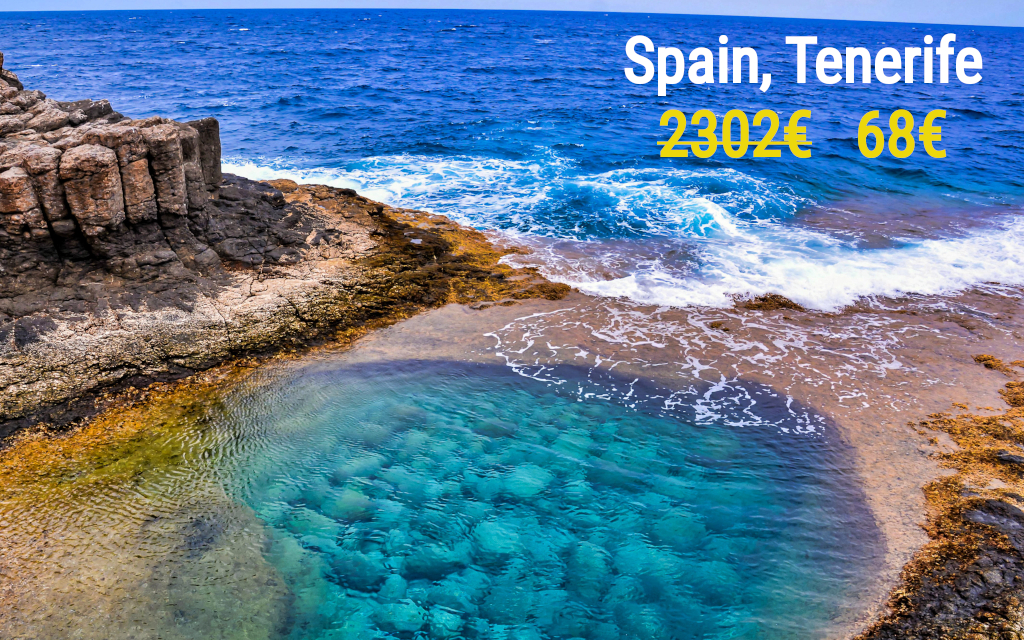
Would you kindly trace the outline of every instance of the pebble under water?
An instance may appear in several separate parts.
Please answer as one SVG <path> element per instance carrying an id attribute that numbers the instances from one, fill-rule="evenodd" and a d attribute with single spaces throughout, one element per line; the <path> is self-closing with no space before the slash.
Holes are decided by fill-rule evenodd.
<path id="1" fill-rule="evenodd" d="M 264 555 L 292 592 L 284 635 L 293 639 L 446 638 L 530 639 L 553 638 L 821 638 L 859 612 L 879 541 L 840 448 L 821 434 L 784 433 L 775 426 L 728 427 L 687 422 L 685 405 L 671 412 L 652 400 L 658 390 L 635 387 L 634 407 L 598 400 L 582 402 L 553 385 L 517 376 L 504 367 L 458 365 L 450 362 L 408 362 L 320 367 L 226 398 L 214 427 L 232 431 L 233 451 L 218 471 L 230 495 L 252 507 L 268 529 Z"/>

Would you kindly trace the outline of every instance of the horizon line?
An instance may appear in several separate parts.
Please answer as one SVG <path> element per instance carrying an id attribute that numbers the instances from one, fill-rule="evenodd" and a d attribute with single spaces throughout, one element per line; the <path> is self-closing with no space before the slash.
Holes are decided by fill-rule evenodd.
<path id="1" fill-rule="evenodd" d="M 753 15 L 722 13 L 678 12 L 661 10 L 643 11 L 590 8 L 554 9 L 534 8 L 429 7 L 401 6 L 374 7 L 370 6 L 241 6 L 229 7 L 211 6 L 183 7 L 177 6 L 152 8 L 101 8 L 43 9 L 32 10 L 0 8 L 0 15 L 29 14 L 96 13 L 123 13 L 127 12 L 144 13 L 167 12 L 236 11 L 424 11 L 451 12 L 474 12 L 561 13 L 679 16 L 688 17 L 780 20 L 915 25 L 1005 29 L 1023 29 L 1024 24 L 1003 25 L 988 23 L 931 22 L 893 19 L 867 19 L 806 17 L 786 15 Z"/>

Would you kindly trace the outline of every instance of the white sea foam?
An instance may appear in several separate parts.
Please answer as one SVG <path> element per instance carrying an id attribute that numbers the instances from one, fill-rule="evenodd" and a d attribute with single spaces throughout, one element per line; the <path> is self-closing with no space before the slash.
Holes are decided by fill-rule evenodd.
<path id="1" fill-rule="evenodd" d="M 534 263 L 551 279 L 572 285 L 592 295 L 626 298 L 639 303 L 673 306 L 731 307 L 735 297 L 777 292 L 810 308 L 834 310 L 866 296 L 895 296 L 903 294 L 949 294 L 988 282 L 1024 285 L 1024 216 L 1009 216 L 989 228 L 978 228 L 959 236 L 912 240 L 898 247 L 865 249 L 848 240 L 786 221 L 805 202 L 781 186 L 731 170 L 622 169 L 596 174 L 581 173 L 578 165 L 546 150 L 533 160 L 405 155 L 369 158 L 338 169 L 295 169 L 279 161 L 227 161 L 224 170 L 255 179 L 287 178 L 356 189 L 374 200 L 446 214 L 461 223 L 502 232 L 535 247 L 533 256 L 512 259 Z"/>

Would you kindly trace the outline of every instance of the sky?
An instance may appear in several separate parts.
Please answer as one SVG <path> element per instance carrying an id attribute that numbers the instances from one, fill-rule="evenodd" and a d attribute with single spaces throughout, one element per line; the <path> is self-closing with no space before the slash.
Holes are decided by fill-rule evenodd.
<path id="1" fill-rule="evenodd" d="M 812 18 L 1024 27 L 1024 0 L 782 0 L 771 2 L 763 0 L 382 0 L 34 0 L 30 6 L 37 11 L 60 10 L 140 9 L 265 8 L 404 8 L 493 9 L 507 9 L 696 14 Z M 1 0 L 0 11 L 23 10 L 27 4 L 13 0 Z"/>

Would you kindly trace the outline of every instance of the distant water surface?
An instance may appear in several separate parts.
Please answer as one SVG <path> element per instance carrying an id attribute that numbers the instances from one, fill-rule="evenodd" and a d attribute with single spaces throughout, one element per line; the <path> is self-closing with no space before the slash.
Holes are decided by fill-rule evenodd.
<path id="1" fill-rule="evenodd" d="M 654 304 L 729 306 L 733 296 L 778 291 L 810 307 L 833 309 L 869 295 L 942 294 L 989 282 L 1023 284 L 1024 188 L 1018 158 L 1024 143 L 1024 76 L 1015 47 L 1024 31 L 1013 29 L 632 14 L 378 10 L 235 10 L 1 14 L 0 39 L 9 64 L 31 85 L 59 98 L 106 97 L 123 113 L 188 118 L 212 115 L 221 120 L 227 169 L 256 178 L 287 177 L 351 186 L 388 203 L 430 209 L 483 229 L 500 230 L 537 249 L 534 259 L 551 276 L 592 293 Z M 821 46 L 922 46 L 925 33 L 937 37 L 955 31 L 958 46 L 975 46 L 985 57 L 982 83 L 833 85 L 795 84 L 794 47 L 784 45 L 785 35 L 818 35 Z M 768 106 L 786 117 L 797 108 L 810 108 L 814 159 L 661 159 L 654 142 L 667 136 L 657 121 L 665 108 L 755 111 Z M 717 47 L 718 35 L 729 35 L 730 45 L 755 47 L 774 84 L 766 95 L 752 85 L 677 85 L 657 99 L 655 84 L 634 86 L 623 76 L 625 41 L 643 33 L 660 45 Z M 920 119 L 931 109 L 946 109 L 942 143 L 948 158 L 866 159 L 858 153 L 856 135 L 860 115 L 874 108 L 886 113 L 906 107 Z"/>

